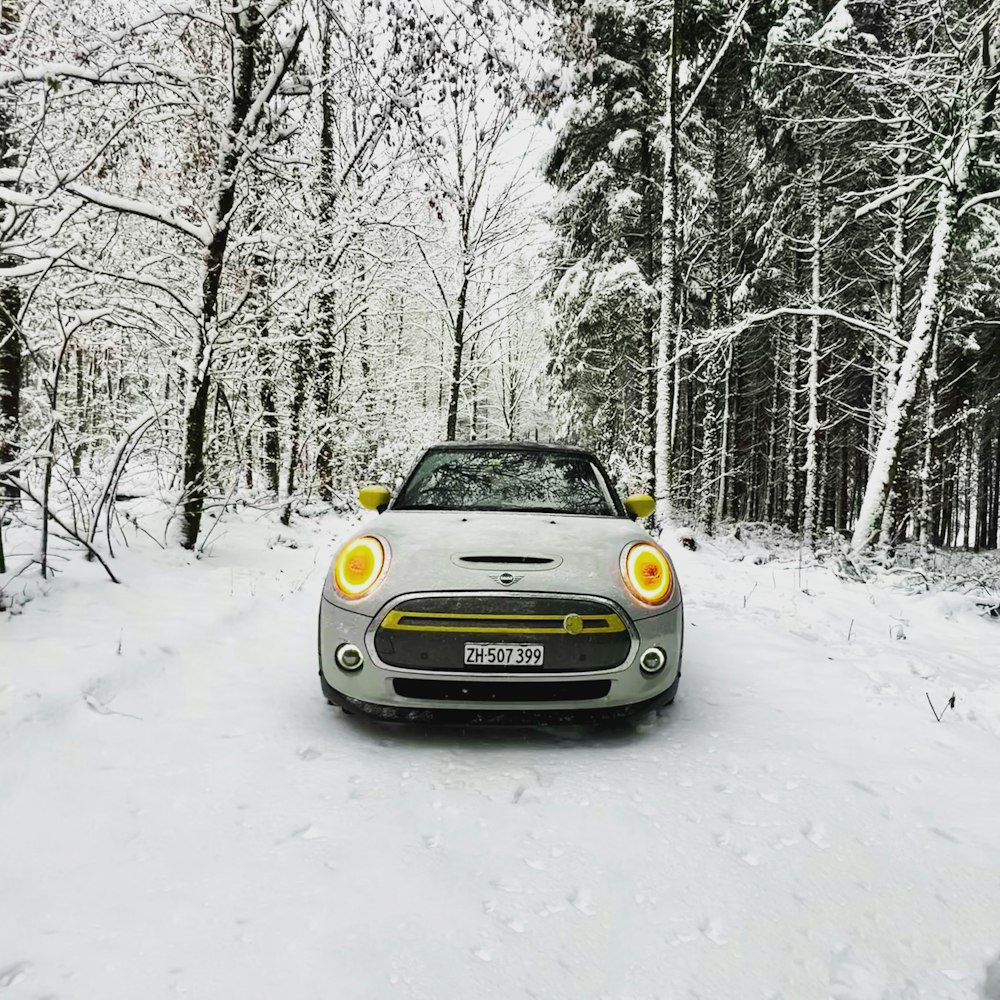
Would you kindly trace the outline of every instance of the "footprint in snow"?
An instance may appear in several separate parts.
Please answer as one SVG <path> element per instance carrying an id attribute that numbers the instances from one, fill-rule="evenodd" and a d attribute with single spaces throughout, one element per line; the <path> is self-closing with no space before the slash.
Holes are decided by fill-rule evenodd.
<path id="1" fill-rule="evenodd" d="M 802 828 L 801 832 L 806 839 L 815 846 L 823 850 L 829 849 L 831 844 L 827 837 L 826 830 L 823 824 L 808 822 Z"/>
<path id="2" fill-rule="evenodd" d="M 0 988 L 8 988 L 15 985 L 23 979 L 26 975 L 27 966 L 26 963 L 17 963 L 0 969 Z"/>
<path id="3" fill-rule="evenodd" d="M 578 888 L 573 890 L 567 898 L 567 901 L 577 910 L 587 916 L 593 916 L 597 912 L 593 905 L 592 898 L 590 890 Z"/>
<path id="4" fill-rule="evenodd" d="M 883 1000 L 887 996 L 888 988 L 886 973 L 881 959 L 876 955 L 860 955 L 849 947 L 843 947 L 834 955 L 830 973 L 830 1000 Z"/>
<path id="5" fill-rule="evenodd" d="M 939 827 L 929 827 L 928 830 L 937 836 L 953 844 L 960 845 L 964 843 L 961 839 L 957 837 L 948 831 Z"/>
<path id="6" fill-rule="evenodd" d="M 520 882 L 501 879 L 490 882 L 492 886 L 500 891 L 511 894 L 519 895 L 526 894 L 532 894 L 535 890 L 525 888 Z"/>
<path id="7" fill-rule="evenodd" d="M 719 946 L 724 946 L 727 942 L 724 935 L 724 931 L 722 922 L 715 918 L 705 918 L 699 925 L 699 930 L 706 939 Z"/>
<path id="8" fill-rule="evenodd" d="M 324 836 L 314 824 L 310 824 L 295 830 L 287 837 L 276 842 L 280 844 L 288 841 L 297 839 L 302 840 L 313 840 L 320 839 Z"/>
<path id="9" fill-rule="evenodd" d="M 538 802 L 542 801 L 542 796 L 538 790 L 522 783 L 518 785 L 513 794 L 511 800 L 513 804 L 534 802 Z"/>
<path id="10" fill-rule="evenodd" d="M 985 981 L 983 985 L 983 994 L 984 1000 L 1000 1000 L 1000 954 L 987 968 L 986 971 Z"/>
<path id="11" fill-rule="evenodd" d="M 849 780 L 849 784 L 863 792 L 874 797 L 879 797 L 879 793 L 874 789 L 860 781 L 855 779 Z"/>
<path id="12" fill-rule="evenodd" d="M 304 761 L 316 760 L 322 756 L 321 752 L 310 746 L 298 749 L 297 754 L 300 759 Z"/>
<path id="13" fill-rule="evenodd" d="M 796 837 L 783 836 L 779 836 L 776 840 L 771 843 L 771 848 L 776 851 L 779 851 L 789 847 L 795 846 L 801 842 L 800 838 Z"/>

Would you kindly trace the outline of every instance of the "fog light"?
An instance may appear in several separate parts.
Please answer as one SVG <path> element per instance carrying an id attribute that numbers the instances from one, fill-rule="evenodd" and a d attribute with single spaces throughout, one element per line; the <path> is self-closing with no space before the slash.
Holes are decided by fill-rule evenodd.
<path id="1" fill-rule="evenodd" d="M 663 650 L 657 647 L 652 647 L 643 652 L 640 659 L 640 665 L 642 670 L 647 673 L 656 673 L 663 669 L 666 663 L 666 655 Z"/>
<path id="2" fill-rule="evenodd" d="M 338 646 L 335 652 L 335 661 L 340 668 L 346 671 L 355 671 L 361 668 L 363 664 L 363 655 L 360 649 L 352 644 L 348 643 Z"/>

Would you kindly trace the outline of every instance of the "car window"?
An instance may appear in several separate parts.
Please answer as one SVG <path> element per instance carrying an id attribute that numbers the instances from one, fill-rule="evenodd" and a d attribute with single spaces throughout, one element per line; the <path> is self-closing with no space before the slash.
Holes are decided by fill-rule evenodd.
<path id="1" fill-rule="evenodd" d="M 606 516 L 614 516 L 618 513 L 603 475 L 586 456 L 567 453 L 506 449 L 436 449 L 428 452 L 417 465 L 393 506 L 397 509 L 446 509 L 543 512 Z"/>

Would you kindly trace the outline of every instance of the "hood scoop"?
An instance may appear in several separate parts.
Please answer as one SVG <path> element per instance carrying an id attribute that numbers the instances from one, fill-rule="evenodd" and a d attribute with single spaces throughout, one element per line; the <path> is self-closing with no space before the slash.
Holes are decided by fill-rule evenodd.
<path id="1" fill-rule="evenodd" d="M 497 565 L 551 565 L 556 561 L 552 557 L 507 555 L 471 555 L 469 556 L 460 556 L 459 561 L 463 563 Z"/>
<path id="2" fill-rule="evenodd" d="M 537 571 L 554 569 L 562 564 L 562 558 L 557 556 L 543 555 L 497 554 L 452 555 L 452 563 L 463 568 L 477 570 L 518 569 L 522 571 Z"/>

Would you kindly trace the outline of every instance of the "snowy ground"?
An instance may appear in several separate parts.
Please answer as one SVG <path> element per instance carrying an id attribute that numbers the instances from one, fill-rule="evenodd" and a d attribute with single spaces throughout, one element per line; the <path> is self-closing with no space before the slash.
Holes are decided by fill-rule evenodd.
<path id="1" fill-rule="evenodd" d="M 732 561 L 733 549 L 675 552 L 686 590 L 689 628 L 681 696 L 668 713 L 623 732 L 436 730 L 378 727 L 343 716 L 320 698 L 314 655 L 316 602 L 337 526 L 331 521 L 280 532 L 272 525 L 241 525 L 216 534 L 209 558 L 135 546 L 114 562 L 126 583 L 116 588 L 76 559 L 50 594 L 0 619 L 0 998 L 153 999 L 177 994 L 200 998 L 660 998 L 898 1000 L 1000 997 L 1000 624 L 979 618 L 964 599 L 943 595 L 914 598 L 843 583 L 819 569 Z M 941 709 L 954 690 L 957 706 L 935 723 L 925 694 Z"/>

